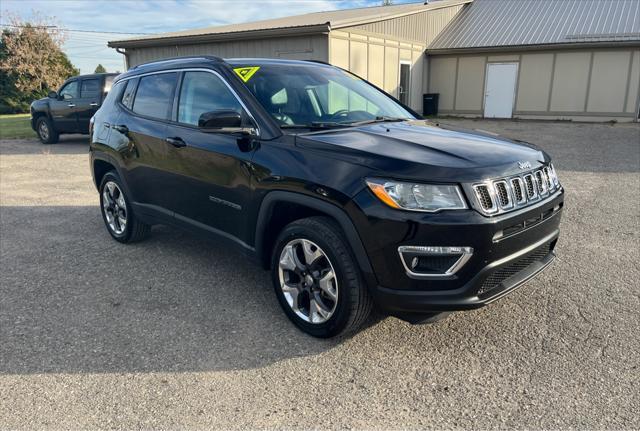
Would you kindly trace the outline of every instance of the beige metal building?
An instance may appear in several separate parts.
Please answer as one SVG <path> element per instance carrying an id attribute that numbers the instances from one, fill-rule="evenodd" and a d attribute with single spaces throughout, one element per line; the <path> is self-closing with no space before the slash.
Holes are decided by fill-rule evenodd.
<path id="1" fill-rule="evenodd" d="M 440 93 L 439 111 L 444 114 L 471 116 L 633 121 L 638 118 L 640 95 L 640 0 L 442 0 L 437 1 L 314 13 L 299 16 L 155 35 L 109 42 L 109 46 L 124 54 L 129 67 L 156 59 L 205 54 L 226 57 L 267 57 L 326 61 L 349 70 L 381 87 L 421 113 L 423 93 Z"/>

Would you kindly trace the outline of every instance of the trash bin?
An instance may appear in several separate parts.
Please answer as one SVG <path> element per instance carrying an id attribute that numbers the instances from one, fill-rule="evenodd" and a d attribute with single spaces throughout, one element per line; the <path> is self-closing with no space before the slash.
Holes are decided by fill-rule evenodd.
<path id="1" fill-rule="evenodd" d="M 429 93 L 423 95 L 423 116 L 437 116 L 438 112 L 439 93 Z"/>

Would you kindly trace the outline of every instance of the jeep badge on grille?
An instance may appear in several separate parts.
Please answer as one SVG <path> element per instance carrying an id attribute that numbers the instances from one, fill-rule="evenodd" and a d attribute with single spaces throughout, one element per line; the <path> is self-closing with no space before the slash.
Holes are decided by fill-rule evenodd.
<path id="1" fill-rule="evenodd" d="M 530 162 L 526 161 L 524 162 L 517 162 L 518 166 L 521 170 L 530 169 L 532 167 Z"/>

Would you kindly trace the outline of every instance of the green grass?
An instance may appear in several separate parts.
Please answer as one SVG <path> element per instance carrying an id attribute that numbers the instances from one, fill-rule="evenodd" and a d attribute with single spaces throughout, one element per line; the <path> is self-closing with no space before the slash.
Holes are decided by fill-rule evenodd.
<path id="1" fill-rule="evenodd" d="M 15 114 L 13 115 L 0 115 L 0 139 L 36 138 L 35 132 L 31 129 L 30 118 L 30 114 Z"/>

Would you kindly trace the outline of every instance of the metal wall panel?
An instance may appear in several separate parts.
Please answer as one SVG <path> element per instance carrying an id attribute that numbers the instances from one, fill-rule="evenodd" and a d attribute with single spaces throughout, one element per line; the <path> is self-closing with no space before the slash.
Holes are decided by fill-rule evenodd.
<path id="1" fill-rule="evenodd" d="M 127 49 L 128 67 L 132 67 L 144 63 L 157 60 L 182 56 L 205 55 L 213 55 L 225 58 L 248 57 L 303 59 L 310 59 L 328 61 L 327 35 L 302 36 L 273 38 L 258 40 L 248 40 L 173 46 L 165 46 L 131 49 Z"/>
<path id="2" fill-rule="evenodd" d="M 633 52 L 633 57 L 630 70 L 629 83 L 629 87 L 626 99 L 627 100 L 625 112 L 638 115 L 640 107 L 640 50 L 638 50 Z"/>
<path id="3" fill-rule="evenodd" d="M 551 97 L 550 110 L 556 112 L 580 112 L 584 111 L 587 92 L 591 57 L 591 52 L 562 52 L 556 54 L 555 66 L 553 80 L 553 87 Z"/>
<path id="4" fill-rule="evenodd" d="M 354 41 L 350 41 L 349 64 L 349 70 L 359 76 L 365 79 L 368 79 L 368 44 L 365 42 Z"/>
<path id="5" fill-rule="evenodd" d="M 376 44 L 368 44 L 368 75 L 367 79 L 375 85 L 381 88 L 384 88 L 384 66 L 385 57 L 384 46 Z"/>
<path id="6" fill-rule="evenodd" d="M 352 27 L 341 30 L 348 31 L 361 31 L 383 35 L 405 40 L 426 43 L 430 43 L 444 28 L 462 8 L 463 4 L 450 7 L 418 13 L 411 15 L 380 21 L 359 26 Z"/>
<path id="7" fill-rule="evenodd" d="M 509 53 L 499 59 L 520 59 L 514 118 L 567 119 L 589 121 L 608 121 L 614 119 L 620 121 L 634 121 L 637 117 L 640 101 L 640 49 L 553 50 L 536 52 Z M 486 57 L 490 63 L 494 56 L 462 55 L 441 55 L 428 57 L 430 71 L 428 92 L 440 93 L 440 111 L 446 114 L 473 116 L 483 116 L 482 100 L 484 89 L 484 75 L 487 70 L 479 70 Z"/>
<path id="8" fill-rule="evenodd" d="M 399 72 L 399 47 L 385 46 L 384 74 L 385 74 L 384 81 L 384 90 L 398 98 Z"/>
<path id="9" fill-rule="evenodd" d="M 633 52 L 617 51 L 603 51 L 599 52 L 594 52 L 593 57 L 588 96 L 587 107 L 587 112 L 624 112 L 625 108 L 625 95 L 627 91 L 627 87 L 630 57 Z"/>
<path id="10" fill-rule="evenodd" d="M 483 93 L 486 65 L 486 59 L 483 55 L 476 57 L 463 57 L 459 59 L 457 78 L 455 105 L 455 110 L 481 110 L 483 106 Z"/>
<path id="11" fill-rule="evenodd" d="M 516 111 L 546 111 L 549 103 L 549 95 L 553 70 L 554 54 L 550 53 L 523 54 L 521 60 L 519 82 L 517 93 Z"/>
<path id="12" fill-rule="evenodd" d="M 457 65 L 458 57 L 430 57 L 429 93 L 439 93 L 439 110 L 454 110 L 455 89 L 456 83 Z"/>
<path id="13" fill-rule="evenodd" d="M 388 38 L 384 38 L 353 32 L 331 31 L 329 41 L 330 48 L 329 63 L 347 69 L 379 86 L 389 93 L 397 97 L 400 61 L 411 61 L 411 77 L 409 97 L 410 106 L 417 111 L 421 111 L 423 87 L 424 63 L 425 59 L 424 52 L 425 45 L 409 43 Z"/>

